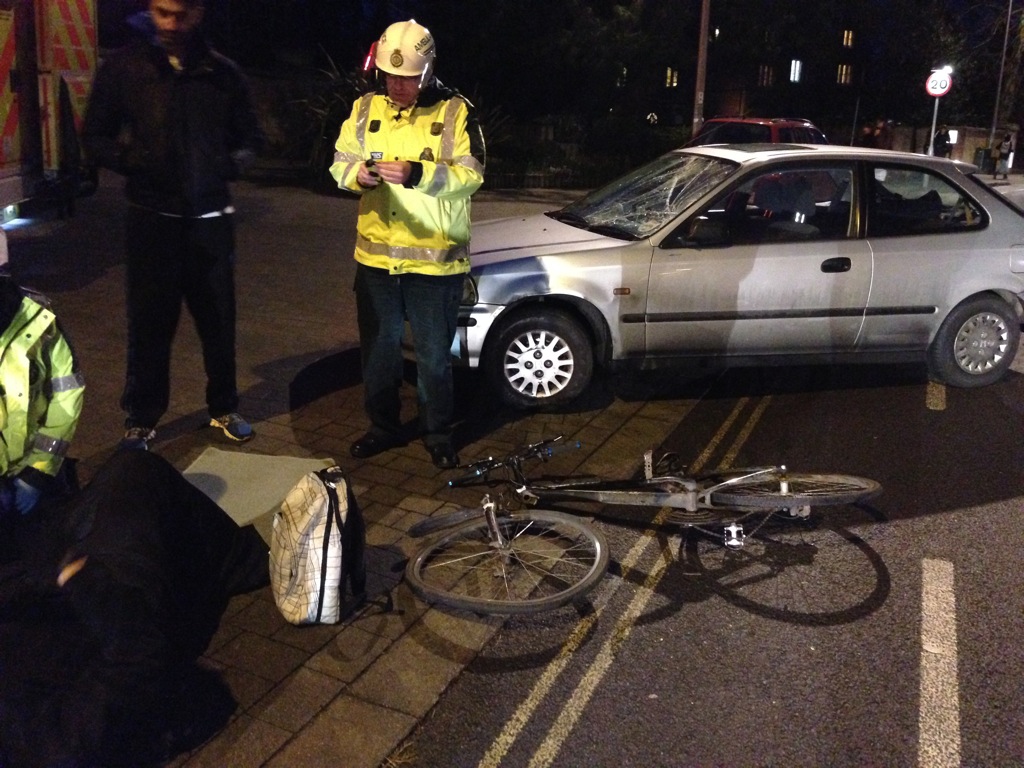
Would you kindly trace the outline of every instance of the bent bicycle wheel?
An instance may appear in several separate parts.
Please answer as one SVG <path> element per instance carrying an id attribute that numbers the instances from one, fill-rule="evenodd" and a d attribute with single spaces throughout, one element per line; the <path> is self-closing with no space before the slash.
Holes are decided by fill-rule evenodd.
<path id="1" fill-rule="evenodd" d="M 558 608 L 587 593 L 600 581 L 607 569 L 609 560 L 608 546 L 603 535 L 584 521 L 570 515 L 550 511 L 530 510 L 500 516 L 497 521 L 508 546 L 492 547 L 486 521 L 481 518 L 444 533 L 410 559 L 404 575 L 412 591 L 424 601 L 485 614 L 527 614 Z"/>
<path id="2" fill-rule="evenodd" d="M 848 504 L 865 499 L 879 492 L 882 487 L 876 481 L 856 476 L 831 474 L 808 474 L 781 472 L 773 472 L 756 476 L 721 488 L 711 493 L 710 498 L 713 504 L 730 507 L 765 509 L 785 509 L 803 506 L 826 506 Z"/>

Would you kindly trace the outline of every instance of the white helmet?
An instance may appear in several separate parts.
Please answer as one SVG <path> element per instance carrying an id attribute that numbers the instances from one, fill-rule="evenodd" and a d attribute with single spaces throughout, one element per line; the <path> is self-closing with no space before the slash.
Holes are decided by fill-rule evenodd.
<path id="1" fill-rule="evenodd" d="M 420 88 L 428 83 L 432 74 L 436 50 L 433 36 L 426 28 L 411 19 L 390 25 L 381 36 L 375 47 L 375 66 L 382 72 L 400 76 L 420 76 Z"/>

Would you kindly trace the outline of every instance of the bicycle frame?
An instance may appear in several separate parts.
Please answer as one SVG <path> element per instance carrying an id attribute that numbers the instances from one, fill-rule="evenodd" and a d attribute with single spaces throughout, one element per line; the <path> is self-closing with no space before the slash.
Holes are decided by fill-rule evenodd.
<path id="1" fill-rule="evenodd" d="M 725 479 L 705 486 L 700 478 L 681 475 L 668 475 L 633 481 L 608 481 L 595 478 L 547 483 L 522 481 L 515 489 L 516 495 L 526 504 L 533 505 L 546 500 L 578 500 L 606 504 L 638 506 L 665 507 L 692 512 L 720 507 L 711 501 L 711 495 L 728 486 L 741 484 L 757 476 L 778 473 L 784 475 L 786 466 L 776 466 L 731 470 L 725 473 L 714 473 L 702 477 L 716 477 L 726 473 Z"/>

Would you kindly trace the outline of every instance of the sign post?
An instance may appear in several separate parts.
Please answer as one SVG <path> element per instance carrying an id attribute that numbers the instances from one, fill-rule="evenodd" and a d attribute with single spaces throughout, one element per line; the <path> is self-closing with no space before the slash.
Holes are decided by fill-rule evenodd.
<path id="1" fill-rule="evenodd" d="M 952 69 L 948 66 L 938 70 L 933 70 L 926 81 L 925 88 L 927 93 L 935 98 L 931 131 L 927 154 L 934 157 L 934 142 L 937 125 L 937 118 L 939 99 L 944 95 L 948 93 L 952 85 L 951 76 Z"/>

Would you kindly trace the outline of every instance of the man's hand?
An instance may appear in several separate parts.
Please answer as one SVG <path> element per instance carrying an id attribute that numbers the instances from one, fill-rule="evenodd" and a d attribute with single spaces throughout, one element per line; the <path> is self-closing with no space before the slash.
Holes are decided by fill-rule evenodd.
<path id="1" fill-rule="evenodd" d="M 359 185 L 365 188 L 372 188 L 378 186 L 381 181 L 381 177 L 377 169 L 377 165 L 371 160 L 369 160 L 359 166 L 357 174 L 357 181 Z"/>
<path id="2" fill-rule="evenodd" d="M 12 484 L 14 492 L 15 506 L 18 512 L 23 515 L 27 514 L 33 510 L 41 495 L 41 491 L 19 478 L 14 478 Z"/>
<path id="3" fill-rule="evenodd" d="M 382 180 L 393 184 L 402 185 L 409 179 L 412 169 L 412 164 L 407 161 L 384 161 L 375 163 L 374 167 L 378 172 Z"/>

